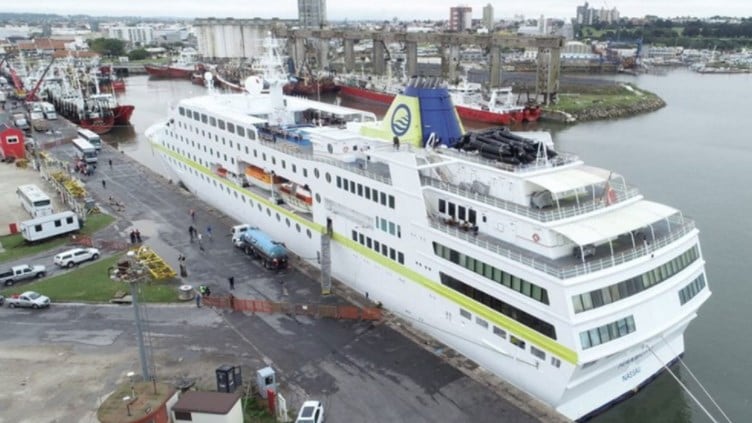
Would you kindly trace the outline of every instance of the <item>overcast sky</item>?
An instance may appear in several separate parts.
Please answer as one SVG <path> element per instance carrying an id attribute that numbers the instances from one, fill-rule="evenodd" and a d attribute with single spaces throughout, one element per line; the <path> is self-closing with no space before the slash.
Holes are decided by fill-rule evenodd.
<path id="1" fill-rule="evenodd" d="M 8 12 L 31 12 L 65 14 L 150 16 L 264 18 L 277 17 L 291 19 L 297 19 L 297 0 L 105 0 L 35 0 L 19 1 L 9 0 L 3 2 L 2 10 Z M 506 0 L 502 1 L 430 0 L 326 0 L 329 20 L 389 19 L 396 17 L 400 20 L 425 19 L 448 19 L 450 7 L 462 4 L 473 8 L 473 18 L 481 18 L 483 5 L 490 4 L 494 6 L 496 19 L 522 14 L 526 17 L 535 18 L 542 14 L 547 17 L 570 18 L 575 16 L 577 6 L 585 2 L 570 0 Z M 623 17 L 641 17 L 647 14 L 663 17 L 687 16 L 706 17 L 717 15 L 743 17 L 752 16 L 752 0 L 628 0 L 610 1 L 596 0 L 588 3 L 595 8 L 617 8 Z"/>

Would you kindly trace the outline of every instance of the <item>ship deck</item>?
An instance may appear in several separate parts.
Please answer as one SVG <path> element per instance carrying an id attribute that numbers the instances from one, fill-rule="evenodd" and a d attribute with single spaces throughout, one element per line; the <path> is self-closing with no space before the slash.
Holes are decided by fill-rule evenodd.
<path id="1" fill-rule="evenodd" d="M 565 279 L 587 274 L 621 264 L 645 256 L 651 255 L 656 250 L 670 244 L 695 229 L 694 221 L 677 214 L 668 219 L 652 224 L 652 235 L 649 229 L 635 234 L 636 242 L 632 244 L 632 236 L 625 234 L 619 237 L 611 243 L 595 246 L 591 254 L 584 258 L 578 257 L 574 248 L 572 254 L 559 258 L 553 259 L 529 250 L 521 246 L 536 241 L 519 238 L 519 245 L 507 242 L 481 231 L 475 232 L 471 227 L 454 224 L 448 219 L 438 216 L 430 216 L 429 226 L 442 232 L 500 255 L 560 279 Z"/>

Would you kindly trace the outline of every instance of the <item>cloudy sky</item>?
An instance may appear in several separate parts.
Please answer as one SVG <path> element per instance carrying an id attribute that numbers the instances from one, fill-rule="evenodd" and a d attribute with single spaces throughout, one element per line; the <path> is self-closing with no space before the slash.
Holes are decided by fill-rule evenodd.
<path id="1" fill-rule="evenodd" d="M 210 0 L 39 0 L 11 1 L 4 2 L 2 9 L 7 12 L 32 12 L 68 14 L 151 16 L 265 18 L 297 18 L 297 0 Z M 449 7 L 461 4 L 472 7 L 474 18 L 481 18 L 483 5 L 490 4 L 494 6 L 496 19 L 521 14 L 529 18 L 540 16 L 565 18 L 574 17 L 576 7 L 586 1 L 562 0 L 492 0 L 478 1 L 456 0 L 381 0 L 375 1 L 353 0 L 326 0 L 329 20 L 390 19 L 396 17 L 401 20 L 420 19 L 447 19 Z M 617 8 L 622 16 L 639 17 L 649 14 L 664 17 L 687 16 L 707 17 L 716 15 L 744 17 L 752 16 L 752 0 L 723 0 L 719 1 L 697 0 L 594 0 L 589 2 L 591 7 Z"/>

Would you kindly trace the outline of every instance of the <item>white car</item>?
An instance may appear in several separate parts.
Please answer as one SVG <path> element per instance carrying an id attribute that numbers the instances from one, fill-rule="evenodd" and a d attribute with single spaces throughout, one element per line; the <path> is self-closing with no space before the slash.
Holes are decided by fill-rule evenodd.
<path id="1" fill-rule="evenodd" d="M 295 423 L 322 423 L 324 420 L 324 409 L 323 404 L 319 401 L 305 401 L 301 408 L 295 421 Z"/>
<path id="2" fill-rule="evenodd" d="M 101 255 L 97 248 L 73 248 L 75 249 L 68 250 L 58 254 L 54 258 L 54 263 L 61 267 L 67 267 L 69 268 L 86 261 L 95 260 Z"/>
<path id="3" fill-rule="evenodd" d="M 33 291 L 28 291 L 18 295 L 14 295 L 7 299 L 8 307 L 12 308 L 19 307 L 36 309 L 50 307 L 50 298 Z"/>

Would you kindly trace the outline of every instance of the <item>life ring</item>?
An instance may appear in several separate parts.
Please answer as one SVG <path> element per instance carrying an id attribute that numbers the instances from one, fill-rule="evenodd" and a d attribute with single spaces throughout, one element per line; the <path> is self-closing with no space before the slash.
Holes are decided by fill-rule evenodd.
<path id="1" fill-rule="evenodd" d="M 532 236 L 533 241 L 537 243 L 540 241 L 540 236 L 536 233 L 535 232 Z"/>
<path id="2" fill-rule="evenodd" d="M 348 147 L 344 146 L 346 147 L 343 147 L 343 152 L 346 153 L 348 152 Z"/>

